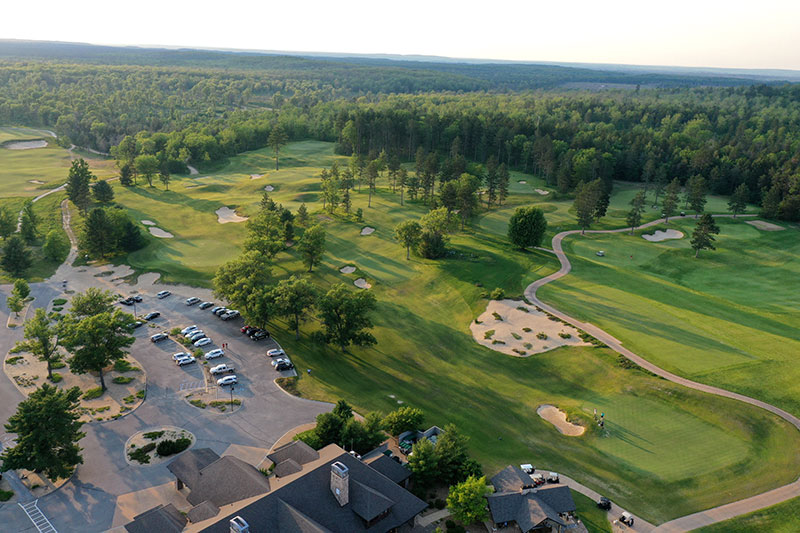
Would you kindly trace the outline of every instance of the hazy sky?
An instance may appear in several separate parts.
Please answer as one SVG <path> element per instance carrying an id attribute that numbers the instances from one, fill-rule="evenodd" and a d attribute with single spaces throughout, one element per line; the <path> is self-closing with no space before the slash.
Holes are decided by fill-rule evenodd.
<path id="1" fill-rule="evenodd" d="M 414 0 L 384 1 L 340 0 L 228 1 L 141 0 L 126 2 L 103 0 L 6 0 L 0 19 L 0 38 L 73 41 L 106 44 L 150 44 L 278 50 L 436 55 L 456 57 L 662 65 L 800 69 L 800 0 L 673 0 L 668 2 L 649 0 L 502 0 L 460 1 Z"/>

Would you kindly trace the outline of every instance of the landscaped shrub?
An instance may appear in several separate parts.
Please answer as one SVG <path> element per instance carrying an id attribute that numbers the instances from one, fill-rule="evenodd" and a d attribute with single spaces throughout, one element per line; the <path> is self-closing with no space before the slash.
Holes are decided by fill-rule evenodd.
<path id="1" fill-rule="evenodd" d="M 499 287 L 494 289 L 491 293 L 491 299 L 496 300 L 500 300 L 504 298 L 505 297 L 505 293 L 503 289 Z"/>
<path id="2" fill-rule="evenodd" d="M 316 450 L 321 448 L 322 444 L 318 437 L 314 428 L 310 430 L 299 433 L 293 437 L 293 440 L 300 440 L 304 442 L 308 445 Z"/>
<path id="3" fill-rule="evenodd" d="M 191 445 L 191 439 L 183 437 L 175 440 L 171 440 L 169 439 L 162 441 L 157 445 L 156 450 L 159 456 L 165 457 L 171 455 L 182 452 Z"/>
<path id="4" fill-rule="evenodd" d="M 491 339 L 495 332 L 495 330 L 491 329 L 493 330 L 487 330 L 484 334 L 484 339 Z"/>
<path id="5" fill-rule="evenodd" d="M 59 299 L 54 299 L 52 303 L 54 307 L 55 306 L 62 306 L 67 303 L 67 300 L 62 298 L 57 298 Z"/>
<path id="6" fill-rule="evenodd" d="M 174 336 L 176 336 L 180 334 L 181 333 L 181 329 L 177 327 L 170 329 L 170 334 Z"/>
<path id="7" fill-rule="evenodd" d="M 515 332 L 511 332 L 512 336 L 517 340 L 521 340 L 522 338 L 523 337 Z"/>
<path id="8" fill-rule="evenodd" d="M 232 405 L 236 406 L 241 405 L 241 400 L 235 398 L 232 402 L 229 400 L 219 400 L 211 401 L 208 405 L 215 408 L 219 409 L 221 411 L 225 411 L 227 405 Z"/>
<path id="9" fill-rule="evenodd" d="M 522 345 L 527 349 L 532 349 L 532 344 L 527 342 Z"/>
<path id="10" fill-rule="evenodd" d="M 540 333 L 537 333 L 536 337 L 541 340 L 545 340 L 548 339 L 548 335 L 547 334 L 543 332 L 538 332 Z"/>
<path id="11" fill-rule="evenodd" d="M 530 312 L 528 308 L 523 306 L 519 306 L 518 305 L 517 310 L 528 313 Z"/>
<path id="12" fill-rule="evenodd" d="M 62 361 L 56 361 L 52 363 L 51 362 L 51 367 L 53 370 L 58 369 L 64 368 L 66 367 L 66 363 Z"/>
<path id="13" fill-rule="evenodd" d="M 125 384 L 129 383 L 135 379 L 132 377 L 119 376 L 112 379 L 113 383 L 118 384 Z"/>
<path id="14" fill-rule="evenodd" d="M 290 394 L 299 397 L 303 397 L 297 388 L 298 377 L 283 377 L 277 379 L 276 382 L 283 390 Z"/>
<path id="15" fill-rule="evenodd" d="M 138 462 L 142 464 L 150 464 L 150 458 L 149 453 L 156 448 L 156 444 L 151 442 L 133 451 L 128 453 L 129 458 Z"/>
<path id="16" fill-rule="evenodd" d="M 132 371 L 140 371 L 140 369 L 131 365 L 129 361 L 125 359 L 120 359 L 114 362 L 114 370 L 121 373 Z"/>
<path id="17" fill-rule="evenodd" d="M 6 363 L 10 365 L 15 365 L 17 364 L 25 358 L 22 356 L 13 356 L 6 359 Z"/>
<path id="18" fill-rule="evenodd" d="M 54 312 L 59 312 L 63 310 L 63 307 L 59 306 L 57 307 L 53 307 L 52 310 Z"/>
<path id="19" fill-rule="evenodd" d="M 199 399 L 192 399 L 188 401 L 190 402 L 189 403 L 196 407 L 203 409 L 205 409 L 207 405 L 206 403 Z"/>
<path id="20" fill-rule="evenodd" d="M 53 373 L 51 377 L 50 376 L 50 381 L 53 383 L 58 383 L 63 380 L 63 376 L 62 375 L 57 373 Z"/>
<path id="21" fill-rule="evenodd" d="M 515 347 L 512 351 L 522 356 L 524 356 L 528 353 L 524 350 L 520 350 L 516 348 Z"/>
<path id="22" fill-rule="evenodd" d="M 523 327 L 523 331 L 526 332 L 530 332 L 533 330 L 529 327 Z"/>
<path id="23" fill-rule="evenodd" d="M 561 332 L 560 331 L 559 336 L 564 339 L 568 339 L 572 337 L 571 334 L 565 332 Z"/>
<path id="24" fill-rule="evenodd" d="M 445 521 L 445 526 L 448 530 L 454 528 L 456 525 L 454 521 L 450 519 L 449 519 Z"/>
<path id="25" fill-rule="evenodd" d="M 494 345 L 501 344 L 505 345 L 506 343 L 504 341 L 500 340 L 493 340 L 492 343 Z"/>
<path id="26" fill-rule="evenodd" d="M 88 400 L 96 399 L 103 395 L 103 391 L 101 387 L 98 387 L 87 390 L 83 395 L 83 399 Z"/>
<path id="27" fill-rule="evenodd" d="M 146 393 L 147 392 L 143 389 L 136 393 L 136 398 L 143 399 L 144 399 Z"/>
<path id="28" fill-rule="evenodd" d="M 143 435 L 146 439 L 151 440 L 156 440 L 162 436 L 166 432 L 162 430 L 163 431 L 156 431 L 144 433 Z"/>
<path id="29" fill-rule="evenodd" d="M 494 318 L 498 321 L 503 321 L 503 318 L 497 312 L 493 312 L 492 314 Z"/>
<path id="30" fill-rule="evenodd" d="M 0 502 L 4 502 L 9 500 L 14 496 L 14 492 L 10 491 L 0 490 Z"/>

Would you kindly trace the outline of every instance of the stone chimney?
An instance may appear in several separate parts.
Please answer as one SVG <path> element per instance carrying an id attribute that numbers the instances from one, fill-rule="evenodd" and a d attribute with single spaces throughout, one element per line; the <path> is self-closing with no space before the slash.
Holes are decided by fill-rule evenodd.
<path id="1" fill-rule="evenodd" d="M 338 461 L 331 464 L 331 480 L 330 487 L 333 494 L 341 507 L 349 503 L 349 468 L 341 462 Z"/>

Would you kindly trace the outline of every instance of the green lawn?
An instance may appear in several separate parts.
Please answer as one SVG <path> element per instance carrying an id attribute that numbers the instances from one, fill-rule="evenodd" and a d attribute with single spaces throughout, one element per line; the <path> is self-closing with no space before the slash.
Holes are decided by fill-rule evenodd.
<path id="1" fill-rule="evenodd" d="M 269 150 L 250 152 L 197 176 L 174 176 L 169 191 L 142 186 L 126 189 L 114 183 L 117 201 L 137 220 L 151 220 L 176 238 L 156 239 L 146 248 L 121 258 L 139 271 L 160 271 L 166 280 L 208 286 L 217 265 L 236 256 L 245 233 L 244 224 L 218 224 L 215 210 L 225 205 L 246 216 L 255 213 L 264 187 L 272 184 L 276 201 L 295 210 L 303 200 L 327 229 L 327 252 L 322 263 L 310 277 L 321 288 L 365 276 L 378 300 L 374 331 L 379 345 L 343 353 L 311 343 L 308 334 L 319 326 L 314 321 L 305 325 L 299 342 L 278 321 L 273 328 L 303 374 L 297 386 L 305 396 L 330 400 L 344 397 L 361 411 L 390 411 L 402 402 L 423 408 L 429 424 L 455 423 L 471 437 L 471 449 L 490 475 L 507 464 L 526 462 L 566 472 L 653 521 L 663 521 L 792 481 L 800 470 L 800 458 L 784 452 L 798 443 L 795 429 L 756 408 L 696 393 L 619 365 L 616 354 L 604 348 L 564 348 L 523 359 L 504 356 L 476 344 L 469 333 L 469 323 L 486 308 L 483 293 L 500 286 L 510 295 L 520 295 L 530 282 L 559 268 L 554 255 L 544 252 L 523 253 L 510 249 L 503 234 L 506 220 L 516 205 L 539 202 L 560 225 L 574 227 L 567 201 L 553 201 L 532 191 L 543 181 L 515 173 L 508 205 L 479 218 L 470 230 L 452 236 L 451 255 L 442 260 L 405 259 L 405 251 L 393 240 L 392 229 L 399 221 L 425 213 L 425 207 L 415 203 L 399 206 L 399 197 L 386 189 L 385 178 L 368 209 L 366 191 L 354 194 L 354 208 L 364 209 L 364 223 L 340 218 L 330 219 L 320 212 L 318 171 L 336 159 L 329 143 L 308 141 L 287 145 L 277 172 Z M 535 414 L 537 405 L 554 403 L 590 426 L 581 438 L 564 437 Z M 305 271 L 292 249 L 277 256 L 273 272 L 277 278 Z M 605 411 L 608 421 L 605 432 L 591 424 L 592 409 Z M 339 268 L 349 263 L 359 268 L 354 275 L 341 275 Z M 371 236 L 358 235 L 366 224 L 377 229 Z M 266 174 L 253 180 L 250 174 Z"/>
<path id="2" fill-rule="evenodd" d="M 54 139 L 41 131 L 24 128 L 10 127 L 0 127 L 0 197 L 21 196 L 36 196 L 45 191 L 61 185 L 66 181 L 71 159 L 69 152 L 56 144 Z M 91 154 L 84 154 L 94 173 L 102 179 L 115 175 L 113 162 Z M 48 147 L 26 150 L 12 150 L 1 146 L 6 141 L 44 139 L 48 142 Z"/>
<path id="3" fill-rule="evenodd" d="M 800 522 L 800 498 L 794 498 L 783 503 L 732 519 L 709 526 L 695 530 L 695 533 L 741 533 L 758 532 L 781 533 L 797 533 Z"/>
<path id="4" fill-rule="evenodd" d="M 590 533 L 612 533 L 611 525 L 608 520 L 606 511 L 598 508 L 595 501 L 573 490 L 572 491 L 572 496 L 576 506 L 576 513 L 589 532 Z"/>
<path id="5" fill-rule="evenodd" d="M 800 415 L 800 369 L 795 356 L 800 353 L 800 309 L 796 306 L 800 298 L 800 232 L 793 228 L 772 232 L 761 231 L 741 220 L 717 220 L 721 230 L 716 251 L 705 251 L 695 260 L 687 238 L 653 244 L 641 238 L 641 233 L 568 237 L 564 244 L 573 266 L 573 272 L 565 278 L 542 288 L 539 294 L 542 299 L 583 320 L 589 321 L 611 333 L 631 349 L 654 363 L 680 375 L 757 397 Z M 669 225 L 689 235 L 695 220 L 678 219 Z M 604 250 L 607 257 L 600 258 L 595 255 L 596 250 Z"/>

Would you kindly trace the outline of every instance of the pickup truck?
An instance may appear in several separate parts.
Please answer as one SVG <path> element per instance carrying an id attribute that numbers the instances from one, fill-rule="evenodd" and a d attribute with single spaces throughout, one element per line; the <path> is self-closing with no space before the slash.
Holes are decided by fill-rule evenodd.
<path id="1" fill-rule="evenodd" d="M 226 364 L 222 364 L 218 365 L 211 368 L 209 372 L 213 375 L 216 375 L 234 371 L 235 367 L 231 365 Z"/>

